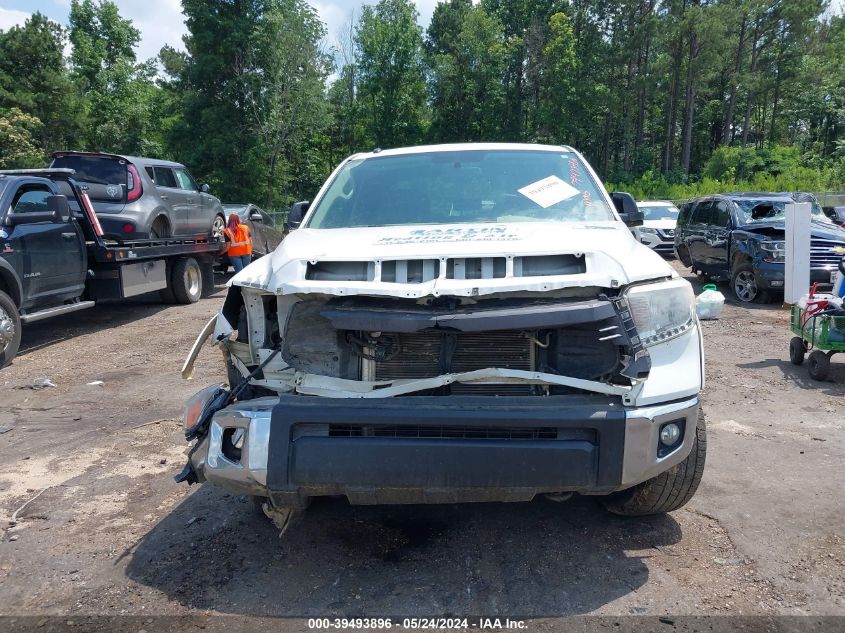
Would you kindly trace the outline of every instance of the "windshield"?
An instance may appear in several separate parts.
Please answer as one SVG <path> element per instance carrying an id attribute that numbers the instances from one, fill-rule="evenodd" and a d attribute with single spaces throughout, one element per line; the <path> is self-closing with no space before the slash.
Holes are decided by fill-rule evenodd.
<path id="1" fill-rule="evenodd" d="M 51 168 L 69 168 L 75 170 L 74 179 L 86 182 L 100 184 L 126 184 L 127 179 L 125 162 L 111 157 L 79 155 L 70 155 L 66 156 L 57 156 L 51 164 Z"/>
<path id="2" fill-rule="evenodd" d="M 677 220 L 679 211 L 675 206 L 671 206 L 657 205 L 653 206 L 645 205 L 637 205 L 644 215 L 644 220 Z"/>
<path id="3" fill-rule="evenodd" d="M 786 198 L 742 198 L 733 200 L 739 212 L 741 223 L 785 221 L 785 208 L 787 204 L 795 203 L 795 200 Z M 812 221 L 832 223 L 830 219 L 825 215 L 816 201 L 809 198 L 801 201 L 811 202 L 812 208 Z"/>
<path id="4" fill-rule="evenodd" d="M 310 228 L 370 227 L 421 224 L 444 224 L 554 221 L 558 222 L 613 221 L 615 217 L 579 157 L 573 153 L 532 150 L 467 150 L 451 152 L 433 152 L 351 160 L 336 176 L 314 210 L 308 224 Z"/>

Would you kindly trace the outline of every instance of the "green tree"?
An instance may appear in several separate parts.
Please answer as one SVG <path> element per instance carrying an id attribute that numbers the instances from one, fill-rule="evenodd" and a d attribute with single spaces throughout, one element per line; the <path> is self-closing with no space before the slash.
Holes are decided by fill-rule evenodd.
<path id="1" fill-rule="evenodd" d="M 502 26 L 496 17 L 488 14 L 482 6 L 473 7 L 468 0 L 455 0 L 437 6 L 428 33 L 426 46 L 431 72 L 430 92 L 433 109 L 430 137 L 436 141 L 497 141 L 501 132 L 504 98 L 501 79 L 506 63 L 506 51 Z"/>
<path id="2" fill-rule="evenodd" d="M 38 146 L 45 157 L 52 150 L 69 148 L 77 144 L 82 127 L 80 104 L 66 67 L 63 56 L 65 37 L 62 27 L 36 11 L 22 27 L 16 26 L 4 33 L 0 33 L 0 108 L 15 108 L 40 120 Z"/>
<path id="3" fill-rule="evenodd" d="M 272 209 L 278 200 L 293 201 L 283 195 L 284 189 L 303 189 L 294 185 L 298 179 L 313 180 L 311 163 L 297 158 L 312 154 L 301 150 L 312 144 L 328 123 L 329 110 L 325 95 L 325 81 L 330 69 L 330 60 L 320 47 L 326 32 L 314 9 L 302 0 L 275 0 L 267 4 L 256 33 L 244 55 L 243 83 L 250 127 L 260 139 L 265 165 L 265 205 Z"/>
<path id="4" fill-rule="evenodd" d="M 189 165 L 198 177 L 210 184 L 216 196 L 231 200 L 250 200 L 264 185 L 263 173 L 264 165 L 259 139 L 252 129 L 252 123 L 246 101 L 247 57 L 266 5 L 265 0 L 244 0 L 223 4 L 211 0 L 182 0 L 188 34 L 185 38 L 187 55 L 181 62 L 168 54 L 168 60 L 178 68 L 170 68 L 169 91 L 178 102 L 181 116 L 170 131 L 169 142 L 173 154 Z"/>
<path id="5" fill-rule="evenodd" d="M 43 163 L 43 155 L 38 140 L 41 133 L 42 122 L 32 115 L 27 114 L 16 108 L 12 108 L 4 112 L 0 112 L 0 169 L 13 169 L 40 167 Z"/>
<path id="6" fill-rule="evenodd" d="M 415 144 L 423 138 L 427 122 L 426 86 L 422 56 L 422 32 L 417 23 L 417 12 L 411 0 L 381 0 L 374 6 L 365 5 L 356 29 L 355 40 L 357 51 L 358 99 L 367 137 L 375 146 L 390 147 Z"/>
<path id="7" fill-rule="evenodd" d="M 73 46 L 71 60 L 73 75 L 86 105 L 86 123 L 85 146 L 90 149 L 115 151 L 125 153 L 158 154 L 163 150 L 160 144 L 151 140 L 157 136 L 158 119 L 153 116 L 157 88 L 154 81 L 157 71 L 153 61 L 137 64 L 134 48 L 140 40 L 140 34 L 131 21 L 120 16 L 117 6 L 109 0 L 72 0 L 70 15 L 70 40 Z"/>

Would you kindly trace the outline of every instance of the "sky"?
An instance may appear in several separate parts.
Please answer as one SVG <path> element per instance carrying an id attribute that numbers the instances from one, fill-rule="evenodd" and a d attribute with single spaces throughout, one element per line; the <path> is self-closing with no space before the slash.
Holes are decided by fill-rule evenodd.
<path id="1" fill-rule="evenodd" d="M 154 57 L 165 43 L 183 49 L 182 38 L 185 30 L 180 0 L 115 0 L 122 16 L 131 19 L 141 33 L 141 40 L 137 52 L 139 61 Z M 22 25 L 32 12 L 39 11 L 56 22 L 67 25 L 71 0 L 0 0 L 0 31 L 18 24 Z M 359 0 L 322 0 L 309 2 L 315 7 L 328 30 L 327 45 L 333 46 L 344 24 L 348 24 L 349 18 L 353 11 L 358 15 L 361 4 L 374 4 L 376 0 L 369 0 L 363 3 Z M 437 0 L 420 0 L 415 3 L 420 14 L 420 23 L 427 27 Z"/>

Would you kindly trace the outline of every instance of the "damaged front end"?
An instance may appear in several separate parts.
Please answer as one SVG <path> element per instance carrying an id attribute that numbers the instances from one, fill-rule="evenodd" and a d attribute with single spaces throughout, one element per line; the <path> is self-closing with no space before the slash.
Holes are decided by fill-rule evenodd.
<path id="1" fill-rule="evenodd" d="M 368 296 L 288 295 L 232 285 L 220 314 L 203 332 L 224 350 L 233 397 L 220 407 L 219 392 L 206 428 L 193 432 L 198 438 L 181 481 L 209 481 L 243 494 L 270 497 L 274 506 L 301 506 L 312 496 L 344 494 L 354 503 L 390 503 L 529 499 L 539 493 L 576 492 L 602 494 L 638 483 L 685 458 L 693 434 L 682 436 L 672 450 L 657 454 L 660 424 L 670 419 L 695 429 L 701 374 L 700 342 L 688 283 L 678 279 L 666 279 L 617 290 L 587 286 L 550 292 L 461 297 L 388 298 Z M 482 465 L 491 460 L 509 460 L 493 472 Z M 198 351 L 196 345 L 182 373 L 187 376 Z"/>

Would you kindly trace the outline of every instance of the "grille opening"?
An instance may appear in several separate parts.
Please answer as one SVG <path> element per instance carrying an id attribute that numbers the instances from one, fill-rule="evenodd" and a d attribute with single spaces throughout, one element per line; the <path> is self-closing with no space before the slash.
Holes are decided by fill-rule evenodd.
<path id="1" fill-rule="evenodd" d="M 375 363 L 375 375 L 378 380 L 390 380 L 427 378 L 448 372 L 457 373 L 492 367 L 498 367 L 530 371 L 533 367 L 531 347 L 533 343 L 518 331 L 491 331 L 479 333 L 454 333 L 454 343 L 448 343 L 445 332 L 435 331 L 426 331 L 417 333 L 399 335 L 399 353 Z M 444 390 L 453 395 L 467 394 L 478 395 L 532 395 L 532 385 L 518 384 L 466 384 L 454 383 Z M 444 368 L 444 346 L 452 349 L 450 361 Z"/>
<path id="2" fill-rule="evenodd" d="M 480 279 L 503 278 L 506 276 L 506 259 L 503 257 L 489 257 L 487 258 L 456 258 L 448 260 L 447 265 L 446 277 L 450 279 Z"/>
<path id="3" fill-rule="evenodd" d="M 306 280 L 329 281 L 374 281 L 374 262 L 333 261 L 335 262 L 322 261 L 324 262 L 307 263 L 306 276 Z"/>
<path id="4" fill-rule="evenodd" d="M 514 277 L 522 277 L 582 274 L 586 272 L 585 257 L 568 254 L 560 254 L 558 255 L 534 256 L 518 257 L 514 258 Z"/>
<path id="5" fill-rule="evenodd" d="M 485 427 L 463 426 L 381 426 L 359 425 L 329 425 L 329 437 L 345 437 L 349 438 L 364 437 L 387 438 L 440 439 L 448 440 L 453 439 L 501 440 L 559 440 L 558 428 L 550 427 Z M 589 435 L 588 429 L 583 432 Z M 589 439 L 586 435 L 583 439 Z M 568 437 L 563 439 L 573 439 Z"/>
<path id="6" fill-rule="evenodd" d="M 416 284 L 434 280 L 439 276 L 440 268 L 440 264 L 439 260 L 433 259 L 427 260 L 408 260 L 386 261 L 382 262 L 381 281 L 389 283 L 405 283 Z"/>

